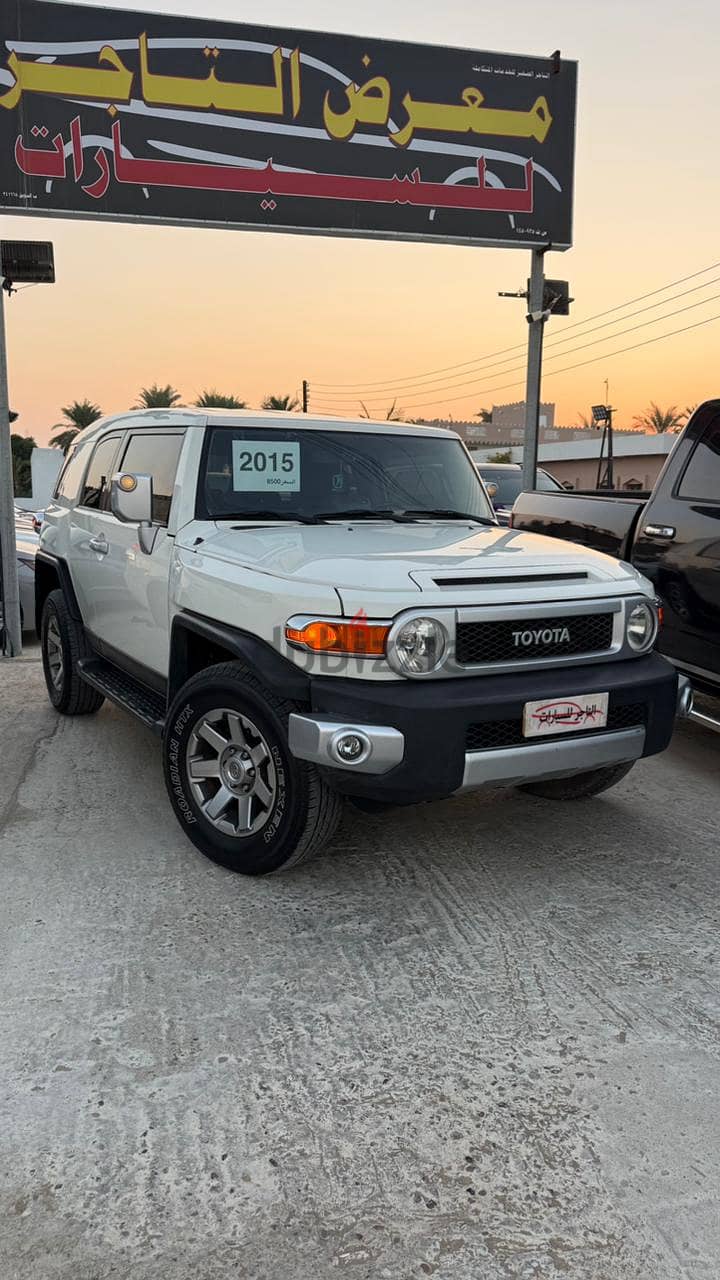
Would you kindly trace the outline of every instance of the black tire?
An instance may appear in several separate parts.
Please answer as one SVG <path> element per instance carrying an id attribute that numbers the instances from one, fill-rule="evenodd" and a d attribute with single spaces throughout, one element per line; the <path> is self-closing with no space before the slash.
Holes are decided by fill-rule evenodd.
<path id="1" fill-rule="evenodd" d="M 539 798 L 564 801 L 590 798 L 610 789 L 618 783 L 630 772 L 635 762 L 630 761 L 577 774 L 567 777 L 523 784 L 519 789 Z"/>
<path id="2" fill-rule="evenodd" d="M 69 610 L 62 590 L 56 589 L 49 593 L 43 606 L 40 633 L 43 667 L 49 698 L 54 708 L 62 714 L 72 716 L 96 713 L 104 703 L 104 697 L 81 679 L 77 666 L 78 660 L 91 656 L 82 625 L 73 618 Z M 57 667 L 52 671 L 53 653 L 57 654 L 57 644 L 61 653 L 62 665 L 59 680 Z M 54 636 L 54 647 L 51 641 Z"/>
<path id="3" fill-rule="evenodd" d="M 287 733 L 288 715 L 298 707 L 264 687 L 249 669 L 237 662 L 215 665 L 192 678 L 182 687 L 169 710 L 163 744 L 165 781 L 172 807 L 189 840 L 209 859 L 234 872 L 254 877 L 288 869 L 308 860 L 332 838 L 342 814 L 343 799 L 329 787 L 312 764 L 294 758 L 289 751 Z M 222 791 L 223 778 L 190 777 L 189 755 L 197 768 L 196 748 L 204 746 L 196 731 L 207 724 L 207 717 L 217 716 L 219 738 L 229 731 L 225 710 L 242 719 L 241 730 L 266 753 L 258 768 L 271 794 L 265 814 L 257 796 L 250 800 L 250 814 L 260 809 L 258 829 L 242 834 L 221 832 L 215 822 L 243 821 L 234 805 L 239 797 L 233 792 L 228 808 L 217 813 L 213 822 L 203 811 L 197 792 L 205 788 L 205 807 Z M 228 741 L 227 749 L 241 750 Z M 212 758 L 201 762 L 214 767 Z"/>

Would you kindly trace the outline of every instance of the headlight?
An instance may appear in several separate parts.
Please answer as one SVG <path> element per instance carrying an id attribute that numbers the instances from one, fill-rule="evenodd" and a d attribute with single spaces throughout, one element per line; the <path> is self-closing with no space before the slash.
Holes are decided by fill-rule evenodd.
<path id="1" fill-rule="evenodd" d="M 657 613 L 651 604 L 644 602 L 635 604 L 629 611 L 626 620 L 626 636 L 629 646 L 637 652 L 642 652 L 651 648 L 655 641 L 657 635 L 658 625 Z"/>
<path id="2" fill-rule="evenodd" d="M 419 617 L 401 623 L 397 629 L 393 628 L 388 643 L 387 655 L 391 666 L 402 675 L 421 675 L 430 673 L 439 667 L 445 655 L 448 639 L 447 632 L 441 623 L 431 618 Z"/>

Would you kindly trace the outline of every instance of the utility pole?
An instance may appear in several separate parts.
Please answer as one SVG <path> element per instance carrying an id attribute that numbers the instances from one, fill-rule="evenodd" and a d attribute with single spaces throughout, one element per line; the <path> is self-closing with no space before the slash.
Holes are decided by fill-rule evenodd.
<path id="1" fill-rule="evenodd" d="M 523 457 L 523 490 L 535 490 L 538 455 L 542 365 L 542 354 L 544 327 L 547 316 L 544 307 L 544 259 L 545 249 L 532 249 L 531 254 L 531 272 L 528 293 L 528 313 L 529 335 L 526 380 L 526 418 Z"/>
<path id="2" fill-rule="evenodd" d="M 20 607 L 17 568 L 16 537 L 14 510 L 14 493 L 5 329 L 4 298 L 8 286 L 3 276 L 0 280 L 0 557 L 3 615 L 3 653 L 9 657 L 20 656 L 22 649 Z"/>
<path id="3" fill-rule="evenodd" d="M 307 380 L 303 380 L 302 385 L 302 411 L 304 414 L 308 414 L 309 391 L 309 384 Z"/>
<path id="4" fill-rule="evenodd" d="M 4 241 L 0 242 L 0 571 L 0 594 L 3 606 L 3 653 L 9 657 L 20 656 L 22 650 L 21 617 L 18 586 L 13 477 L 4 304 L 4 294 L 14 292 L 13 286 L 19 282 L 30 283 L 54 283 L 55 279 L 53 246 L 51 242 L 19 241 Z"/>
<path id="5" fill-rule="evenodd" d="M 544 255 L 551 245 L 531 250 L 531 273 L 526 289 L 512 292 L 500 291 L 499 296 L 521 298 L 526 301 L 529 330 L 525 409 L 526 415 L 523 457 L 523 489 L 531 490 L 535 489 L 538 455 L 544 323 L 552 315 L 568 316 L 570 304 L 575 300 L 569 296 L 569 287 L 566 281 L 546 280 L 544 273 Z"/>

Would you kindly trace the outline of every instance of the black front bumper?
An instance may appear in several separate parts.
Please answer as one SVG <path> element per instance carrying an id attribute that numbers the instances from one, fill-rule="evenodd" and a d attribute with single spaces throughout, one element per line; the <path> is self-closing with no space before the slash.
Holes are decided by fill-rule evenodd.
<path id="1" fill-rule="evenodd" d="M 678 677 L 672 665 L 656 653 L 643 658 L 508 675 L 397 682 L 367 681 L 325 677 L 311 677 L 311 712 L 344 722 L 385 725 L 401 730 L 406 741 L 403 761 L 385 774 L 362 774 L 339 768 L 324 769 L 325 776 L 344 794 L 401 804 L 443 798 L 459 790 L 463 783 L 467 753 L 483 735 L 483 725 L 494 725 L 487 738 L 491 742 L 496 729 L 506 733 L 512 722 L 520 724 L 526 701 L 561 699 L 582 694 L 609 692 L 612 722 L 620 724 L 642 723 L 645 730 L 643 757 L 663 751 L 671 740 L 676 712 Z M 572 739 L 579 740 L 589 735 L 574 733 Z"/>

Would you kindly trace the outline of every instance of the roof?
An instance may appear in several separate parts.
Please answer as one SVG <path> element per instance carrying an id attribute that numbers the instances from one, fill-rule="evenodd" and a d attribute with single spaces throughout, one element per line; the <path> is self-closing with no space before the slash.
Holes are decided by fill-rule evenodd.
<path id="1" fill-rule="evenodd" d="M 134 410 L 100 419 L 78 435 L 75 440 L 87 440 L 100 435 L 113 428 L 126 428 L 130 426 L 165 428 L 188 426 L 236 427 L 241 426 L 302 430 L 326 430 L 371 433 L 401 434 L 407 436 L 432 436 L 457 441 L 457 434 L 453 431 L 421 424 L 392 422 L 362 418 L 341 418 L 312 414 L 302 414 L 282 411 L 203 409 L 192 407 L 163 409 Z"/>
<path id="2" fill-rule="evenodd" d="M 620 436 L 613 436 L 613 454 L 615 458 L 640 458 L 652 456 L 666 457 L 672 450 L 680 437 L 674 434 L 648 434 L 636 432 Z M 597 432 L 593 439 L 539 445 L 538 458 L 540 463 L 567 461 L 597 460 L 600 454 L 601 432 Z M 488 461 L 487 454 L 496 451 L 498 446 L 472 450 L 474 460 L 484 463 Z M 521 462 L 524 448 L 520 445 L 510 447 L 515 461 Z"/>

